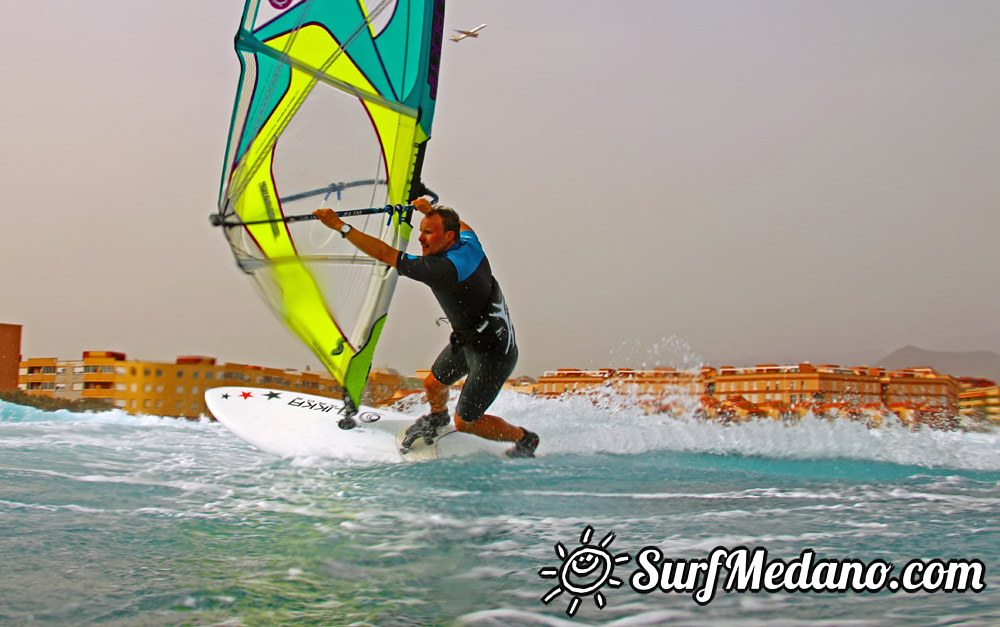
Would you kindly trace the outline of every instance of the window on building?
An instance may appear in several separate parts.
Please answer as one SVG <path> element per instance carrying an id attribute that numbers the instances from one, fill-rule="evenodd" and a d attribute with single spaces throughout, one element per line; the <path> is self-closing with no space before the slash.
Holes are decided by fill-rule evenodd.
<path id="1" fill-rule="evenodd" d="M 144 386 L 144 392 L 149 393 L 152 391 L 152 384 L 148 383 L 147 382 Z"/>
<path id="2" fill-rule="evenodd" d="M 184 387 L 182 386 L 177 386 L 176 390 L 176 394 L 184 394 Z"/>
<path id="3" fill-rule="evenodd" d="M 184 372 L 183 370 L 179 370 L 176 372 L 177 378 L 183 378 L 184 374 Z"/>
<path id="4" fill-rule="evenodd" d="M 162 377 L 162 369 L 156 369 L 155 374 L 156 377 Z"/>

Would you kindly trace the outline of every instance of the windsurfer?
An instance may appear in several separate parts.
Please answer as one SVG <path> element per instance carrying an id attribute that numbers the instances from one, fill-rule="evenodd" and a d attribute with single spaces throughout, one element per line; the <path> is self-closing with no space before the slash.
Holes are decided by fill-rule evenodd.
<path id="1" fill-rule="evenodd" d="M 423 256 L 409 255 L 346 224 L 332 209 L 323 208 L 313 212 L 326 226 L 337 231 L 362 252 L 397 269 L 399 274 L 429 285 L 453 328 L 449 343 L 438 356 L 424 382 L 431 413 L 418 419 L 408 430 L 402 445 L 407 448 L 420 437 L 431 443 L 439 431 L 450 422 L 447 406 L 448 387 L 464 377 L 468 377 L 456 406 L 455 423 L 457 429 L 486 439 L 516 443 L 506 454 L 511 457 L 533 457 L 539 442 L 538 435 L 523 428 L 509 424 L 500 417 L 485 413 L 514 369 L 518 355 L 513 328 L 504 298 L 476 234 L 452 209 L 432 204 L 419 197 L 412 205 L 424 215 L 420 225 L 419 241 Z"/>

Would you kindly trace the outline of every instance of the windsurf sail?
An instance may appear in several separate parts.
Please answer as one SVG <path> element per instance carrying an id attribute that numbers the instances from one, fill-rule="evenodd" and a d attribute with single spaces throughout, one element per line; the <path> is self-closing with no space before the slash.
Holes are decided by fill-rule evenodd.
<path id="1" fill-rule="evenodd" d="M 445 0 L 247 0 L 235 42 L 242 68 L 230 130 L 218 206 L 211 222 L 222 227 L 239 267 L 253 278 L 265 299 L 287 327 L 307 345 L 345 389 L 345 399 L 358 405 L 397 278 L 395 270 L 362 254 L 337 233 L 308 218 L 317 207 L 332 207 L 356 228 L 404 250 L 411 231 L 409 201 L 427 192 L 419 177 L 434 114 Z"/>

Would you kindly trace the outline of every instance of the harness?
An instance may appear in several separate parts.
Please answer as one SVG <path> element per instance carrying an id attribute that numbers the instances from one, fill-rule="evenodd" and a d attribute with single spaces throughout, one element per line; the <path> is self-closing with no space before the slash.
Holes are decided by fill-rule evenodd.
<path id="1" fill-rule="evenodd" d="M 477 318 L 479 321 L 471 329 L 465 330 L 457 330 L 453 329 L 450 335 L 450 341 L 454 346 L 459 347 L 469 344 L 478 348 L 491 348 L 496 342 L 496 338 L 491 338 L 481 335 L 488 328 L 490 321 L 489 311 L 499 287 L 495 277 L 491 279 L 491 288 L 490 297 L 487 301 L 485 306 Z"/>

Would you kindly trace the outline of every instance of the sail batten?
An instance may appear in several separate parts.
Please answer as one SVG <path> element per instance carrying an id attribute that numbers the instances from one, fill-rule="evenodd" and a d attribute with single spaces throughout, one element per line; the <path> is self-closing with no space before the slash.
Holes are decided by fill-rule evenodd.
<path id="1" fill-rule="evenodd" d="M 310 349 L 344 387 L 347 395 L 357 405 L 386 316 L 397 277 L 395 271 L 360 254 L 347 242 L 318 222 L 293 219 L 326 205 L 342 213 L 354 227 L 404 250 L 411 232 L 407 211 L 387 211 L 388 216 L 370 220 L 374 208 L 408 204 L 412 189 L 422 190 L 418 168 L 433 122 L 444 0 L 383 0 L 369 9 L 362 0 L 247 0 L 235 43 L 242 69 L 231 126 L 215 224 L 221 225 L 240 269 L 253 278 L 265 300 L 283 322 Z"/>

